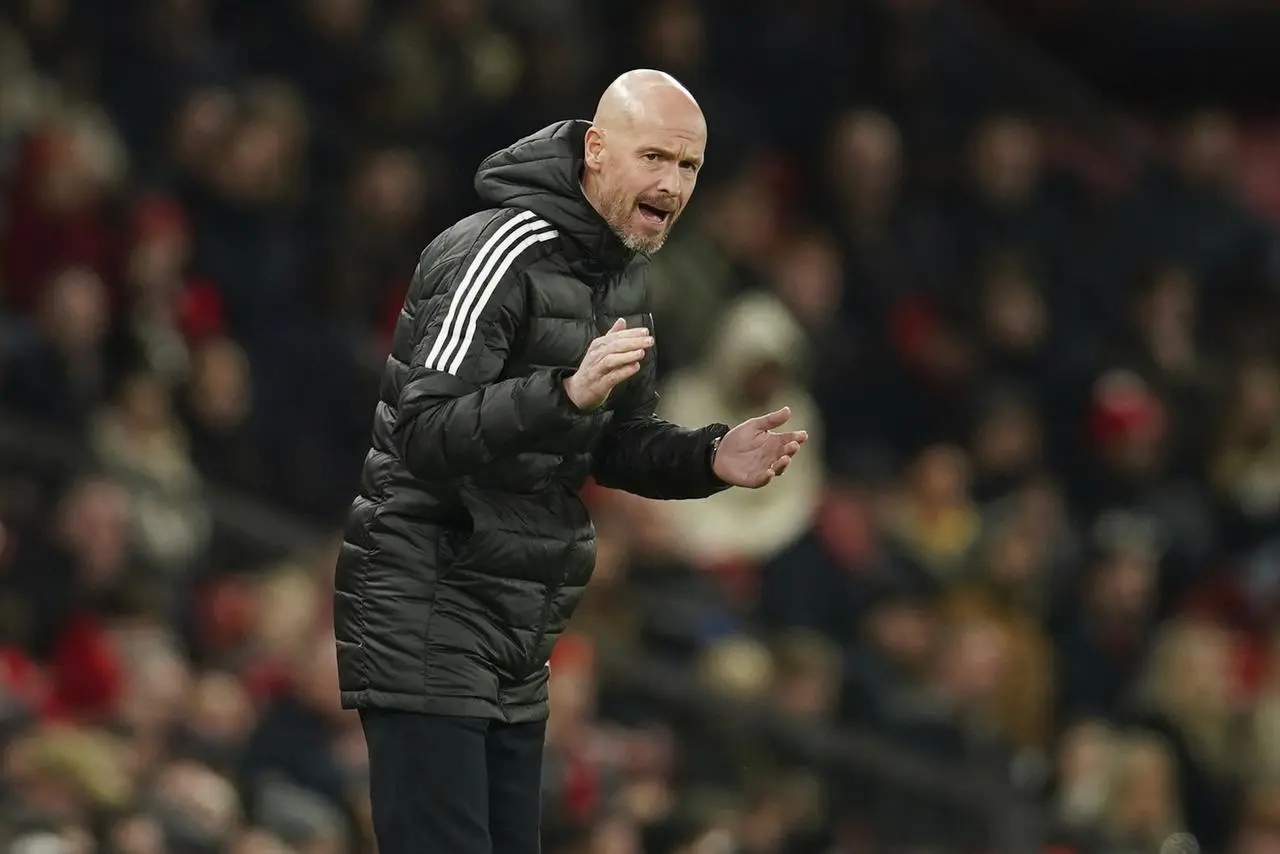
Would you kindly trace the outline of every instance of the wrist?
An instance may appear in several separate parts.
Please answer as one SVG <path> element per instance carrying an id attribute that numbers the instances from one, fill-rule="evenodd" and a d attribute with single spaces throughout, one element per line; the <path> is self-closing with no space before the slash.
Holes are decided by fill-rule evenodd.
<path id="1" fill-rule="evenodd" d="M 720 448 L 725 433 L 721 433 L 712 437 L 707 450 L 707 469 L 714 481 L 725 486 L 729 485 L 727 481 L 720 475 L 718 465 Z"/>
<path id="2" fill-rule="evenodd" d="M 564 395 L 570 406 L 576 411 L 580 412 L 584 411 L 584 407 L 581 405 L 574 392 L 573 375 L 569 375 L 563 379 L 560 385 Z"/>

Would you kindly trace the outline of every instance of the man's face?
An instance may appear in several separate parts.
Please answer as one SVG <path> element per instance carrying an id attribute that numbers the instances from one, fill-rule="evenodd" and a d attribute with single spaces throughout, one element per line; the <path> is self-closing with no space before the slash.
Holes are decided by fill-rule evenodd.
<path id="1" fill-rule="evenodd" d="M 705 124 L 696 109 L 686 107 L 655 111 L 639 118 L 628 126 L 603 130 L 593 127 L 588 133 L 586 142 L 587 170 L 594 173 L 598 211 L 628 249 L 648 256 L 661 248 L 692 195 L 703 160 L 706 140 Z"/>

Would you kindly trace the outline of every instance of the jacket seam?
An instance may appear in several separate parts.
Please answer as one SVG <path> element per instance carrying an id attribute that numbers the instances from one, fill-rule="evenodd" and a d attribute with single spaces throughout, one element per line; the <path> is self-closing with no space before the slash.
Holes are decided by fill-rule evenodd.
<path id="1" fill-rule="evenodd" d="M 379 541 L 373 534 L 376 530 L 378 520 L 385 507 L 384 501 L 379 501 L 373 510 L 368 523 L 370 544 L 363 556 L 363 570 L 359 575 L 359 595 L 357 599 L 357 617 L 360 628 L 359 657 L 360 682 L 367 686 L 371 685 L 370 668 L 366 639 L 368 631 L 368 598 L 367 593 L 368 579 L 373 563 L 381 552 Z"/>

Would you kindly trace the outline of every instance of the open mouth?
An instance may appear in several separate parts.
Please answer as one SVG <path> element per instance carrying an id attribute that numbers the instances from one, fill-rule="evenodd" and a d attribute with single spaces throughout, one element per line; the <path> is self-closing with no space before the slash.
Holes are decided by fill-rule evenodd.
<path id="1" fill-rule="evenodd" d="M 671 217 L 671 212 L 643 203 L 639 203 L 638 208 L 642 216 L 647 220 L 656 224 L 664 224 Z"/>

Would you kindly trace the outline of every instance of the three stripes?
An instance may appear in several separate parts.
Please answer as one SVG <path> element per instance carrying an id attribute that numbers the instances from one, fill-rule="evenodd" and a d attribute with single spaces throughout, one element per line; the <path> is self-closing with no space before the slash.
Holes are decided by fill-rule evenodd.
<path id="1" fill-rule="evenodd" d="M 479 319 L 494 292 L 514 261 L 533 244 L 554 239 L 558 234 L 550 224 L 528 211 L 524 211 L 505 222 L 481 246 L 452 296 L 444 322 L 428 355 L 425 364 L 428 368 L 457 375 L 476 332 Z"/>

